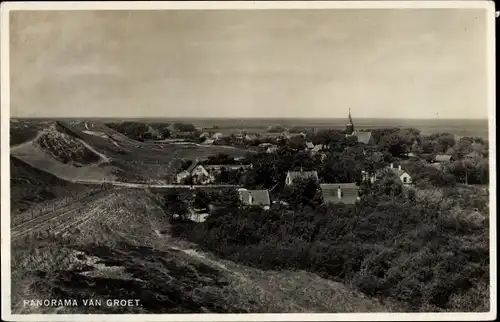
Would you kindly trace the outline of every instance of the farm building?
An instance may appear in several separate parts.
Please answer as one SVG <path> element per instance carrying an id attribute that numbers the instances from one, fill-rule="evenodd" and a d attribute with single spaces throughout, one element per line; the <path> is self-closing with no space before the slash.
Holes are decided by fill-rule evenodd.
<path id="1" fill-rule="evenodd" d="M 359 187 L 354 183 L 334 183 L 332 184 L 320 184 L 321 189 L 323 197 L 324 203 L 333 203 L 354 204 L 360 199 L 359 194 Z"/>
<path id="2" fill-rule="evenodd" d="M 241 201 L 244 206 L 257 206 L 261 207 L 268 210 L 271 204 L 269 195 L 268 190 L 256 190 L 238 189 L 239 196 Z"/>
<path id="3" fill-rule="evenodd" d="M 200 184 L 204 184 L 213 183 L 215 179 L 204 167 L 204 166 L 200 164 L 198 160 L 196 160 L 185 170 L 177 174 L 176 179 L 177 183 L 182 184 L 187 178 L 192 178 L 193 183 Z"/>
<path id="4" fill-rule="evenodd" d="M 316 171 L 303 171 L 302 169 L 299 171 L 288 171 L 285 181 L 286 185 L 293 185 L 295 180 L 299 179 L 305 180 L 309 179 L 313 179 L 317 181 L 319 181 L 318 175 Z"/>

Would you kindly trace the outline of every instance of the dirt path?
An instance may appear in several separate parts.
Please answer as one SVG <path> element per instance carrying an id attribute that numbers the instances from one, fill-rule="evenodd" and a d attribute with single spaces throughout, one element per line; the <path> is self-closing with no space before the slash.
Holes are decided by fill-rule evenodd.
<path id="1" fill-rule="evenodd" d="M 106 163 L 110 163 L 111 159 L 105 155 L 101 153 L 94 148 L 83 140 L 82 139 L 78 139 L 85 147 L 100 157 L 102 159 L 97 163 L 99 164 Z"/>

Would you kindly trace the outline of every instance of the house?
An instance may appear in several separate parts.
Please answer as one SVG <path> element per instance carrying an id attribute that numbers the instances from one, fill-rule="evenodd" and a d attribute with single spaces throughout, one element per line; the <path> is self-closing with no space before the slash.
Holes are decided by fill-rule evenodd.
<path id="1" fill-rule="evenodd" d="M 266 150 L 266 153 L 270 154 L 272 153 L 276 153 L 279 149 L 279 147 L 275 145 L 273 145 L 269 146 Z"/>
<path id="2" fill-rule="evenodd" d="M 219 133 L 216 133 L 212 135 L 212 139 L 217 140 L 218 140 L 224 137 L 224 135 L 223 134 L 218 132 Z"/>
<path id="3" fill-rule="evenodd" d="M 240 200 L 244 206 L 257 206 L 261 207 L 265 209 L 269 209 L 271 204 L 269 195 L 268 190 L 256 190 L 238 189 Z"/>
<path id="4" fill-rule="evenodd" d="M 410 174 L 403 169 L 402 168 L 400 164 L 397 168 L 396 168 L 392 162 L 389 166 L 379 170 L 374 173 L 376 174 L 371 174 L 365 171 L 362 171 L 362 180 L 365 181 L 370 181 L 370 183 L 374 183 L 377 180 L 383 176 L 389 171 L 393 173 L 400 179 L 403 184 L 412 184 L 412 178 Z"/>
<path id="5" fill-rule="evenodd" d="M 356 203 L 360 199 L 359 194 L 359 187 L 354 183 L 334 183 L 332 184 L 320 184 L 321 189 L 324 203 L 330 203 L 339 204 L 341 203 L 351 205 Z"/>
<path id="6" fill-rule="evenodd" d="M 307 141 L 305 144 L 307 149 L 311 150 L 314 149 L 315 146 L 314 145 L 311 141 Z"/>
<path id="7" fill-rule="evenodd" d="M 199 138 L 208 138 L 210 135 L 210 133 L 208 132 L 204 132 L 200 134 Z"/>
<path id="8" fill-rule="evenodd" d="M 178 184 L 182 184 L 186 178 L 192 177 L 193 183 L 198 184 L 204 184 L 213 183 L 215 179 L 204 167 L 204 166 L 200 164 L 198 160 L 195 160 L 186 170 L 182 171 L 176 175 L 176 180 Z"/>
<path id="9" fill-rule="evenodd" d="M 206 145 L 213 145 L 215 141 L 214 139 L 208 139 L 208 138 L 201 144 Z"/>
<path id="10" fill-rule="evenodd" d="M 360 143 L 367 144 L 365 145 L 370 145 L 374 144 L 374 140 L 371 132 L 365 131 L 359 131 L 359 132 L 355 130 L 350 111 L 350 108 L 349 110 L 348 121 L 346 125 L 346 137 L 356 137 L 357 141 Z"/>
<path id="11" fill-rule="evenodd" d="M 446 162 L 454 161 L 454 157 L 453 159 L 452 155 L 438 154 L 438 156 L 437 154 L 433 160 L 433 162 L 443 163 Z"/>
<path id="12" fill-rule="evenodd" d="M 302 169 L 299 171 L 288 171 L 285 181 L 286 185 L 293 185 L 295 180 L 300 179 L 305 180 L 309 179 L 313 179 L 317 181 L 319 181 L 318 175 L 316 171 L 303 171 Z"/>
<path id="13" fill-rule="evenodd" d="M 402 169 L 401 165 L 398 166 L 398 168 L 394 168 L 393 164 L 391 163 L 388 169 L 394 173 L 401 181 L 404 184 L 411 184 L 412 182 L 412 178 L 406 171 Z"/>

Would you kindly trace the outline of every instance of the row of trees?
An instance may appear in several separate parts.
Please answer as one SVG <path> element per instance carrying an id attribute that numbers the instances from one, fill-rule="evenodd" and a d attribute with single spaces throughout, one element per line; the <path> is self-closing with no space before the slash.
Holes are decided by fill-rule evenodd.
<path id="1" fill-rule="evenodd" d="M 180 135 L 187 133 L 187 139 L 198 139 L 200 134 L 199 132 L 193 124 L 185 123 L 174 123 L 171 125 L 167 123 L 149 123 L 126 121 L 117 123 L 115 122 L 106 123 L 107 126 L 125 135 L 134 140 L 141 141 L 156 139 L 164 139 L 169 138 L 172 136 L 177 136 L 180 132 Z"/>

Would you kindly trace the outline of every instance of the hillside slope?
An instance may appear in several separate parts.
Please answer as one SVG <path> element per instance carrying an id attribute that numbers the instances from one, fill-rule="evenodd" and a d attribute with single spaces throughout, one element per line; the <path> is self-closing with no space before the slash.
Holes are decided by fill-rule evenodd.
<path id="1" fill-rule="evenodd" d="M 89 221 L 58 236 L 39 235 L 33 236 L 13 245 L 12 256 L 12 305 L 14 313 L 191 313 L 214 312 L 220 313 L 257 312 L 354 312 L 387 311 L 393 309 L 350 289 L 344 285 L 325 280 L 307 272 L 273 271 L 264 271 L 221 260 L 193 248 L 193 245 L 171 237 L 168 232 L 170 228 L 162 209 L 151 194 L 141 190 L 124 190 L 117 194 L 89 203 L 82 213 L 92 212 Z M 143 306 L 137 307 L 64 307 L 56 308 L 24 307 L 20 301 L 24 298 L 52 298 L 113 298 L 138 299 Z"/>
<path id="2" fill-rule="evenodd" d="M 48 173 L 35 168 L 19 159 L 15 157 L 11 156 L 10 161 L 11 191 L 11 213 L 18 213 L 30 209 L 36 205 L 42 203 L 59 198 L 75 195 L 89 188 L 82 185 L 73 184 L 60 179 Z"/>

